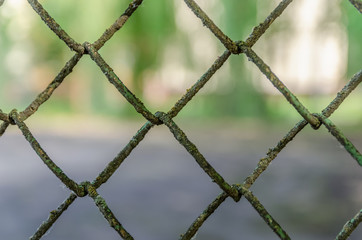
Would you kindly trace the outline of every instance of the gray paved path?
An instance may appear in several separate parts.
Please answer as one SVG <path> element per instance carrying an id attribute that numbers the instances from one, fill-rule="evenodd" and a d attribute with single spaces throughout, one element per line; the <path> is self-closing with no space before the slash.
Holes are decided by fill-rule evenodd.
<path id="1" fill-rule="evenodd" d="M 321 135 L 310 130 L 296 138 L 280 155 L 257 181 L 251 189 L 268 210 L 288 232 L 293 239 L 312 240 L 334 239 L 344 223 L 362 207 L 362 170 L 357 164 L 326 131 Z M 99 193 L 103 196 L 122 224 L 137 240 L 169 240 L 178 238 L 209 203 L 219 194 L 220 190 L 196 164 L 190 156 L 163 126 L 152 130 L 110 180 L 99 189 Z M 18 130 L 14 128 L 0 139 L 0 239 L 27 239 L 48 216 L 49 211 L 55 209 L 70 193 L 40 161 Z M 97 130 L 97 137 L 86 131 L 79 131 L 75 128 L 64 132 L 38 131 L 35 135 L 43 147 L 56 163 L 72 178 L 77 181 L 92 180 L 128 141 L 140 125 L 135 124 L 108 131 Z M 241 182 L 254 168 L 258 160 L 265 155 L 268 148 L 273 147 L 286 131 L 268 132 L 265 127 L 255 129 L 231 127 L 226 130 L 220 130 L 217 126 L 207 127 L 197 130 L 189 125 L 181 126 L 215 168 L 230 182 Z M 203 226 L 197 236 L 197 240 L 277 239 L 244 198 L 238 204 L 228 199 Z M 107 224 L 89 197 L 75 201 L 43 239 L 59 240 L 98 239 L 115 240 L 119 238 Z M 354 133 L 352 140 L 362 150 L 361 135 Z M 362 239 L 362 225 L 350 239 Z"/>

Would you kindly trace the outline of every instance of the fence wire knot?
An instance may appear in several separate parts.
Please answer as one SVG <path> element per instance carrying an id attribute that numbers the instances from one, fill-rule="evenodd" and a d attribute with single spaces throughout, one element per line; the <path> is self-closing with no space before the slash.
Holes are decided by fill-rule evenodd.
<path id="1" fill-rule="evenodd" d="M 12 125 L 16 125 L 16 123 L 15 119 L 17 119 L 18 115 L 18 110 L 16 109 L 14 109 L 9 113 L 8 118 L 8 122 Z"/>

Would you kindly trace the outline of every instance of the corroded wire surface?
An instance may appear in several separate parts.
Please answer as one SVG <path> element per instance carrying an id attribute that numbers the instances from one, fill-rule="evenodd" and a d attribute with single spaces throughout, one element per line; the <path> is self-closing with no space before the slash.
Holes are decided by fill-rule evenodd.
<path id="1" fill-rule="evenodd" d="M 133 0 L 124 12 L 93 44 L 86 42 L 82 44 L 77 42 L 62 29 L 37 0 L 28 0 L 29 4 L 45 23 L 75 54 L 65 65 L 51 83 L 31 102 L 27 108 L 20 112 L 15 109 L 8 113 L 4 113 L 0 108 L 0 138 L 10 125 L 16 125 L 21 131 L 26 139 L 40 158 L 54 174 L 61 181 L 73 192 L 56 210 L 51 211 L 48 219 L 44 221 L 30 239 L 34 240 L 40 239 L 70 205 L 79 197 L 90 196 L 111 227 L 124 239 L 133 239 L 108 206 L 105 199 L 97 193 L 98 188 L 107 181 L 144 138 L 153 127 L 163 124 L 168 127 L 180 144 L 186 149 L 199 165 L 219 187 L 222 191 L 199 216 L 181 236 L 182 240 L 192 239 L 198 230 L 220 205 L 230 196 L 236 203 L 241 197 L 245 197 L 266 223 L 280 239 L 290 239 L 287 233 L 277 221 L 270 215 L 261 202 L 249 189 L 270 164 L 295 136 L 303 130 L 305 126 L 309 124 L 317 131 L 322 124 L 340 142 L 361 167 L 362 165 L 362 156 L 353 144 L 329 118 L 348 96 L 362 81 L 362 70 L 355 74 L 328 106 L 319 113 L 311 113 L 273 72 L 271 68 L 254 51 L 252 47 L 289 5 L 294 0 L 283 0 L 260 25 L 256 26 L 245 41 L 234 41 L 221 30 L 194 0 L 184 0 L 186 4 L 192 11 L 226 48 L 225 52 L 215 60 L 211 67 L 195 82 L 167 113 L 159 112 L 152 114 L 139 98 L 130 91 L 101 56 L 98 52 L 109 39 L 124 25 L 143 2 L 143 0 Z M 211 166 L 202 154 L 178 126 L 173 119 L 204 86 L 229 58 L 233 54 L 240 55 L 245 54 L 271 82 L 304 119 L 299 122 L 279 141 L 275 147 L 269 149 L 265 157 L 261 158 L 253 172 L 246 178 L 242 184 L 230 184 Z M 43 103 L 47 101 L 66 78 L 84 55 L 89 55 L 102 71 L 107 78 L 125 98 L 147 121 L 129 142 L 92 182 L 75 183 L 47 154 L 33 135 L 25 123 L 25 120 L 32 116 Z M 354 217 L 345 224 L 335 239 L 346 239 L 357 227 L 362 220 L 361 210 Z M 350 0 L 360 13 L 362 4 L 360 0 Z M 4 1 L 0 1 L 1 6 Z"/>

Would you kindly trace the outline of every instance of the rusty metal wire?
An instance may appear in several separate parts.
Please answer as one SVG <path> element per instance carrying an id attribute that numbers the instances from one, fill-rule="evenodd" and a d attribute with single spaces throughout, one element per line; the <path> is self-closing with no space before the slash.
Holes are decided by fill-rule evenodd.
<path id="1" fill-rule="evenodd" d="M 163 124 L 167 126 L 179 143 L 186 149 L 199 165 L 219 187 L 222 191 L 208 207 L 201 213 L 180 238 L 184 240 L 191 239 L 210 215 L 230 196 L 236 203 L 244 196 L 248 201 L 280 239 L 291 239 L 286 232 L 267 211 L 260 201 L 249 189 L 261 174 L 267 169 L 270 164 L 287 145 L 308 123 L 317 131 L 322 124 L 340 142 L 361 167 L 362 165 L 362 155 L 353 144 L 329 118 L 348 96 L 362 81 L 362 70 L 355 74 L 328 106 L 319 113 L 311 113 L 287 87 L 264 61 L 257 54 L 252 47 L 289 5 L 294 0 L 283 0 L 260 25 L 256 26 L 245 41 L 233 41 L 219 28 L 194 0 L 183 0 L 191 10 L 225 47 L 225 52 L 215 60 L 211 66 L 186 92 L 167 113 L 161 112 L 151 113 L 140 99 L 132 93 L 114 72 L 98 52 L 103 46 L 128 20 L 144 0 L 133 0 L 124 12 L 93 44 L 86 42 L 82 44 L 77 42 L 62 29 L 37 0 L 28 0 L 29 4 L 45 23 L 71 50 L 76 52 L 50 84 L 23 111 L 19 112 L 15 109 L 8 113 L 4 113 L 0 108 L 0 138 L 10 125 L 16 125 L 21 131 L 28 142 L 41 159 L 60 181 L 64 183 L 72 192 L 68 198 L 55 210 L 51 212 L 47 220 L 43 222 L 31 238 L 31 240 L 40 239 L 70 205 L 79 197 L 90 196 L 111 227 L 119 234 L 122 239 L 133 239 L 108 206 L 104 198 L 98 194 L 97 189 L 108 180 L 154 126 Z M 239 55 L 245 54 L 250 61 L 255 64 L 258 68 L 303 118 L 279 141 L 275 147 L 269 149 L 265 157 L 261 158 L 253 172 L 246 178 L 242 184 L 230 184 L 213 168 L 198 149 L 195 144 L 190 141 L 186 135 L 173 120 L 177 115 L 222 66 L 232 54 Z M 43 103 L 47 101 L 66 78 L 84 55 L 89 55 L 102 71 L 107 78 L 125 98 L 147 121 L 132 138 L 129 142 L 92 182 L 75 183 L 47 154 L 32 134 L 25 121 L 34 114 Z M 346 239 L 357 227 L 362 220 L 362 209 L 354 217 L 345 224 L 336 239 Z M 362 1 L 357 0 L 348 0 L 361 12 Z M 1 6 L 4 1 L 0 1 Z"/>

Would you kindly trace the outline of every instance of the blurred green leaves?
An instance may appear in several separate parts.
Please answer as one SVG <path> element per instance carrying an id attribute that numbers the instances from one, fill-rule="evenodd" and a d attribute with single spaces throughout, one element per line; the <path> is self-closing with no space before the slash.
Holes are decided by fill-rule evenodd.
<path id="1" fill-rule="evenodd" d="M 202 24 L 191 12 L 182 1 L 160 0 L 153 1 L 145 0 L 125 25 L 100 51 L 102 55 L 111 66 L 122 81 L 153 110 L 166 111 L 204 72 L 217 57 L 223 53 L 224 47 Z M 47 27 L 25 1 L 17 6 L 15 2 L 6 1 L 0 9 L 0 98 L 1 108 L 8 111 L 15 107 L 23 109 L 54 78 L 64 64 L 74 54 Z M 196 97 L 197 101 L 191 102 L 180 115 L 204 118 L 222 117 L 284 119 L 289 117 L 282 114 L 287 105 L 277 103 L 278 96 L 268 95 L 263 90 L 257 89 L 256 76 L 248 66 L 245 56 L 232 56 L 206 87 Z M 74 71 L 65 81 L 48 103 L 53 110 L 41 110 L 47 112 L 69 112 L 94 113 L 119 116 L 131 116 L 137 114 L 107 81 L 93 62 L 87 59 L 82 59 Z M 68 34 L 80 43 L 93 42 L 124 12 L 130 1 L 91 1 L 87 0 L 65 1 L 44 0 L 40 2 Z M 253 27 L 266 17 L 261 6 L 268 8 L 275 3 L 259 0 L 247 0 L 209 1 L 201 0 L 197 1 L 218 26 L 234 41 L 246 39 Z M 341 1 L 342 18 L 348 37 L 348 68 L 345 76 L 350 77 L 360 69 L 360 58 L 362 51 L 360 41 L 362 34 L 361 15 L 348 1 Z M 13 60 L 23 56 L 23 61 Z M 302 96 L 308 102 L 309 96 Z M 282 109 L 275 110 L 275 105 Z M 315 96 L 309 101 L 315 101 Z M 273 28 L 268 31 L 272 34 Z"/>

